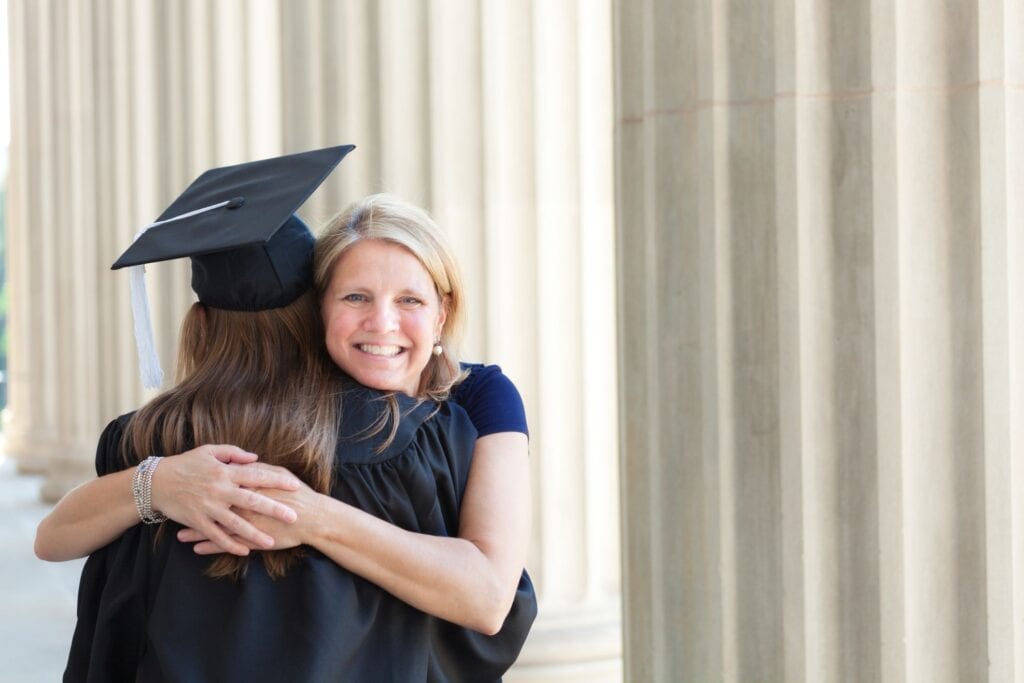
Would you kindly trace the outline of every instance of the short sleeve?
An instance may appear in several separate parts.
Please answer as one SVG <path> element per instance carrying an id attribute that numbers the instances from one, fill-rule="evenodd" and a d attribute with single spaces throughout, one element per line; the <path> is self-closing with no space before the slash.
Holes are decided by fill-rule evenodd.
<path id="1" fill-rule="evenodd" d="M 121 443 L 130 415 L 124 415 L 110 422 L 101 434 L 97 447 L 95 464 L 97 476 L 101 476 L 126 469 L 127 465 L 121 455 Z"/>
<path id="2" fill-rule="evenodd" d="M 453 389 L 450 399 L 465 410 L 478 433 L 478 437 L 501 432 L 518 432 L 529 435 L 524 407 L 520 394 L 512 382 L 497 365 L 464 364 L 464 369 L 469 370 L 469 376 Z"/>

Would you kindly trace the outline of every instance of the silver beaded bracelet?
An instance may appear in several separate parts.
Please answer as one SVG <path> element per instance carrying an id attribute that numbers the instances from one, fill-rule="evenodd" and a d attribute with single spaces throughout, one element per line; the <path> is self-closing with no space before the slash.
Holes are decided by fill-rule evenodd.
<path id="1" fill-rule="evenodd" d="M 152 507 L 152 475 L 162 457 L 151 456 L 139 463 L 132 480 L 132 493 L 137 511 L 142 522 L 146 524 L 156 524 L 164 521 L 168 518 L 161 513 L 154 511 Z"/>

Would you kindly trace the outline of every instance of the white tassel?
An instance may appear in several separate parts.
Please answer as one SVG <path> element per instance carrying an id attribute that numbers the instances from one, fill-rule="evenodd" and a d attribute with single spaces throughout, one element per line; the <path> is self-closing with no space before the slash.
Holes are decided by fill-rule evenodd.
<path id="1" fill-rule="evenodd" d="M 129 267 L 131 300 L 134 328 L 140 371 L 144 387 L 148 389 L 155 389 L 161 387 L 163 380 L 163 375 L 156 349 L 150 316 L 148 297 L 145 281 L 145 270 L 143 265 Z"/>
<path id="2" fill-rule="evenodd" d="M 163 375 L 158 355 L 155 348 L 155 343 L 150 316 L 148 296 L 145 281 L 145 273 L 143 264 L 129 267 L 132 316 L 141 377 L 145 389 L 159 389 L 163 382 Z M 237 207 L 240 197 L 204 207 L 160 221 L 152 223 L 142 228 L 135 236 L 133 242 L 138 240 L 146 231 L 153 227 L 166 224 L 231 205 L 234 201 Z"/>

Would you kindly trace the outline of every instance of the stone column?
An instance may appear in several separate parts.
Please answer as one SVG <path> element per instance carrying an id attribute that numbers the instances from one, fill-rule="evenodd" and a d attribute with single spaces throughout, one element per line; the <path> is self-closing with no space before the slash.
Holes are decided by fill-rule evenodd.
<path id="1" fill-rule="evenodd" d="M 33 265 L 33 255 L 37 250 L 38 232 L 13 226 L 30 226 L 32 213 L 29 172 L 35 162 L 29 158 L 36 147 L 28 132 L 29 110 L 35 114 L 38 110 L 29 100 L 28 86 L 30 70 L 38 58 L 34 48 L 38 45 L 29 36 L 29 6 L 12 2 L 8 8 L 8 26 L 11 59 L 9 63 L 10 79 L 11 131 L 6 196 L 6 231 L 7 275 L 9 279 L 9 332 L 8 402 L 4 426 L 7 455 L 15 458 L 21 472 L 43 471 L 45 467 L 41 453 L 47 451 L 40 442 L 41 422 L 44 416 L 40 387 L 31 369 L 40 365 L 32 355 L 36 350 L 33 341 L 42 327 L 39 317 L 31 315 L 33 297 L 42 280 L 42 276 Z M 19 310 L 26 312 L 22 320 L 17 319 Z M 21 415 L 21 420 L 12 419 L 12 415 Z"/>
<path id="2" fill-rule="evenodd" d="M 53 499 L 92 472 L 92 454 L 99 429 L 96 423 L 97 353 L 101 338 L 96 318 L 107 302 L 100 300 L 97 285 L 102 257 L 97 255 L 97 164 L 95 139 L 95 84 L 90 63 L 81 57 L 92 53 L 93 39 L 89 15 L 82 7 L 50 2 L 32 3 L 10 3 L 10 32 L 12 36 L 12 79 L 11 208 L 8 225 L 11 242 L 11 387 L 10 420 L 7 426 L 7 449 L 23 471 L 50 472 L 43 495 Z"/>
<path id="3" fill-rule="evenodd" d="M 529 13 L 514 3 L 485 4 L 483 13 L 484 55 L 484 209 L 487 219 L 482 256 L 463 256 L 463 262 L 485 263 L 485 281 L 471 291 L 487 292 L 485 340 L 488 357 L 501 361 L 519 383 L 530 410 L 536 508 L 535 552 L 530 565 L 541 591 L 541 617 L 511 680 L 590 681 L 622 680 L 620 655 L 617 443 L 613 213 L 610 13 L 599 8 L 537 2 Z"/>
<path id="4" fill-rule="evenodd" d="M 279 80 L 272 69 L 257 68 L 279 34 L 278 17 L 269 3 L 174 3 L 117 1 L 95 5 L 47 0 L 43 2 L 11 2 L 13 97 L 11 249 L 12 301 L 11 405 L 7 447 L 22 469 L 47 472 L 42 496 L 52 501 L 92 474 L 96 439 L 106 421 L 143 403 L 128 303 L 127 273 L 109 273 L 109 266 L 142 226 L 154 219 L 182 188 L 207 167 L 281 153 Z M 167 383 L 173 380 L 177 327 L 191 300 L 187 262 L 153 265 L 146 273 L 155 331 Z M 255 63 L 256 73 L 238 67 Z"/>
<path id="5" fill-rule="evenodd" d="M 1017 3 L 778 2 L 618 4 L 615 9 L 617 202 L 619 258 L 626 672 L 628 680 L 905 681 L 1011 681 L 1021 676 L 1021 601 L 1014 588 L 1024 571 L 1020 556 L 1022 390 L 1020 275 L 1024 254 L 1021 237 L 1022 119 L 1021 5 Z"/>

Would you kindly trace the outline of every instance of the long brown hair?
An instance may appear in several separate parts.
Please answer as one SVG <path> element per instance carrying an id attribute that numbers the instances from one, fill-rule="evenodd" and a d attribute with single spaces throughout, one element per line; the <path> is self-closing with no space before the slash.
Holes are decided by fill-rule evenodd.
<path id="1" fill-rule="evenodd" d="M 311 290 L 286 307 L 256 312 L 230 311 L 194 304 L 183 319 L 175 386 L 143 406 L 129 423 L 124 455 L 132 464 L 153 453 L 175 454 L 204 443 L 230 443 L 260 455 L 260 461 L 285 467 L 319 493 L 330 493 L 340 404 L 336 370 L 323 348 L 323 335 L 316 295 Z M 206 572 L 212 577 L 244 577 L 249 559 L 225 554 L 216 557 Z M 261 552 L 265 566 L 271 577 L 281 577 L 301 553 L 298 548 Z"/>

